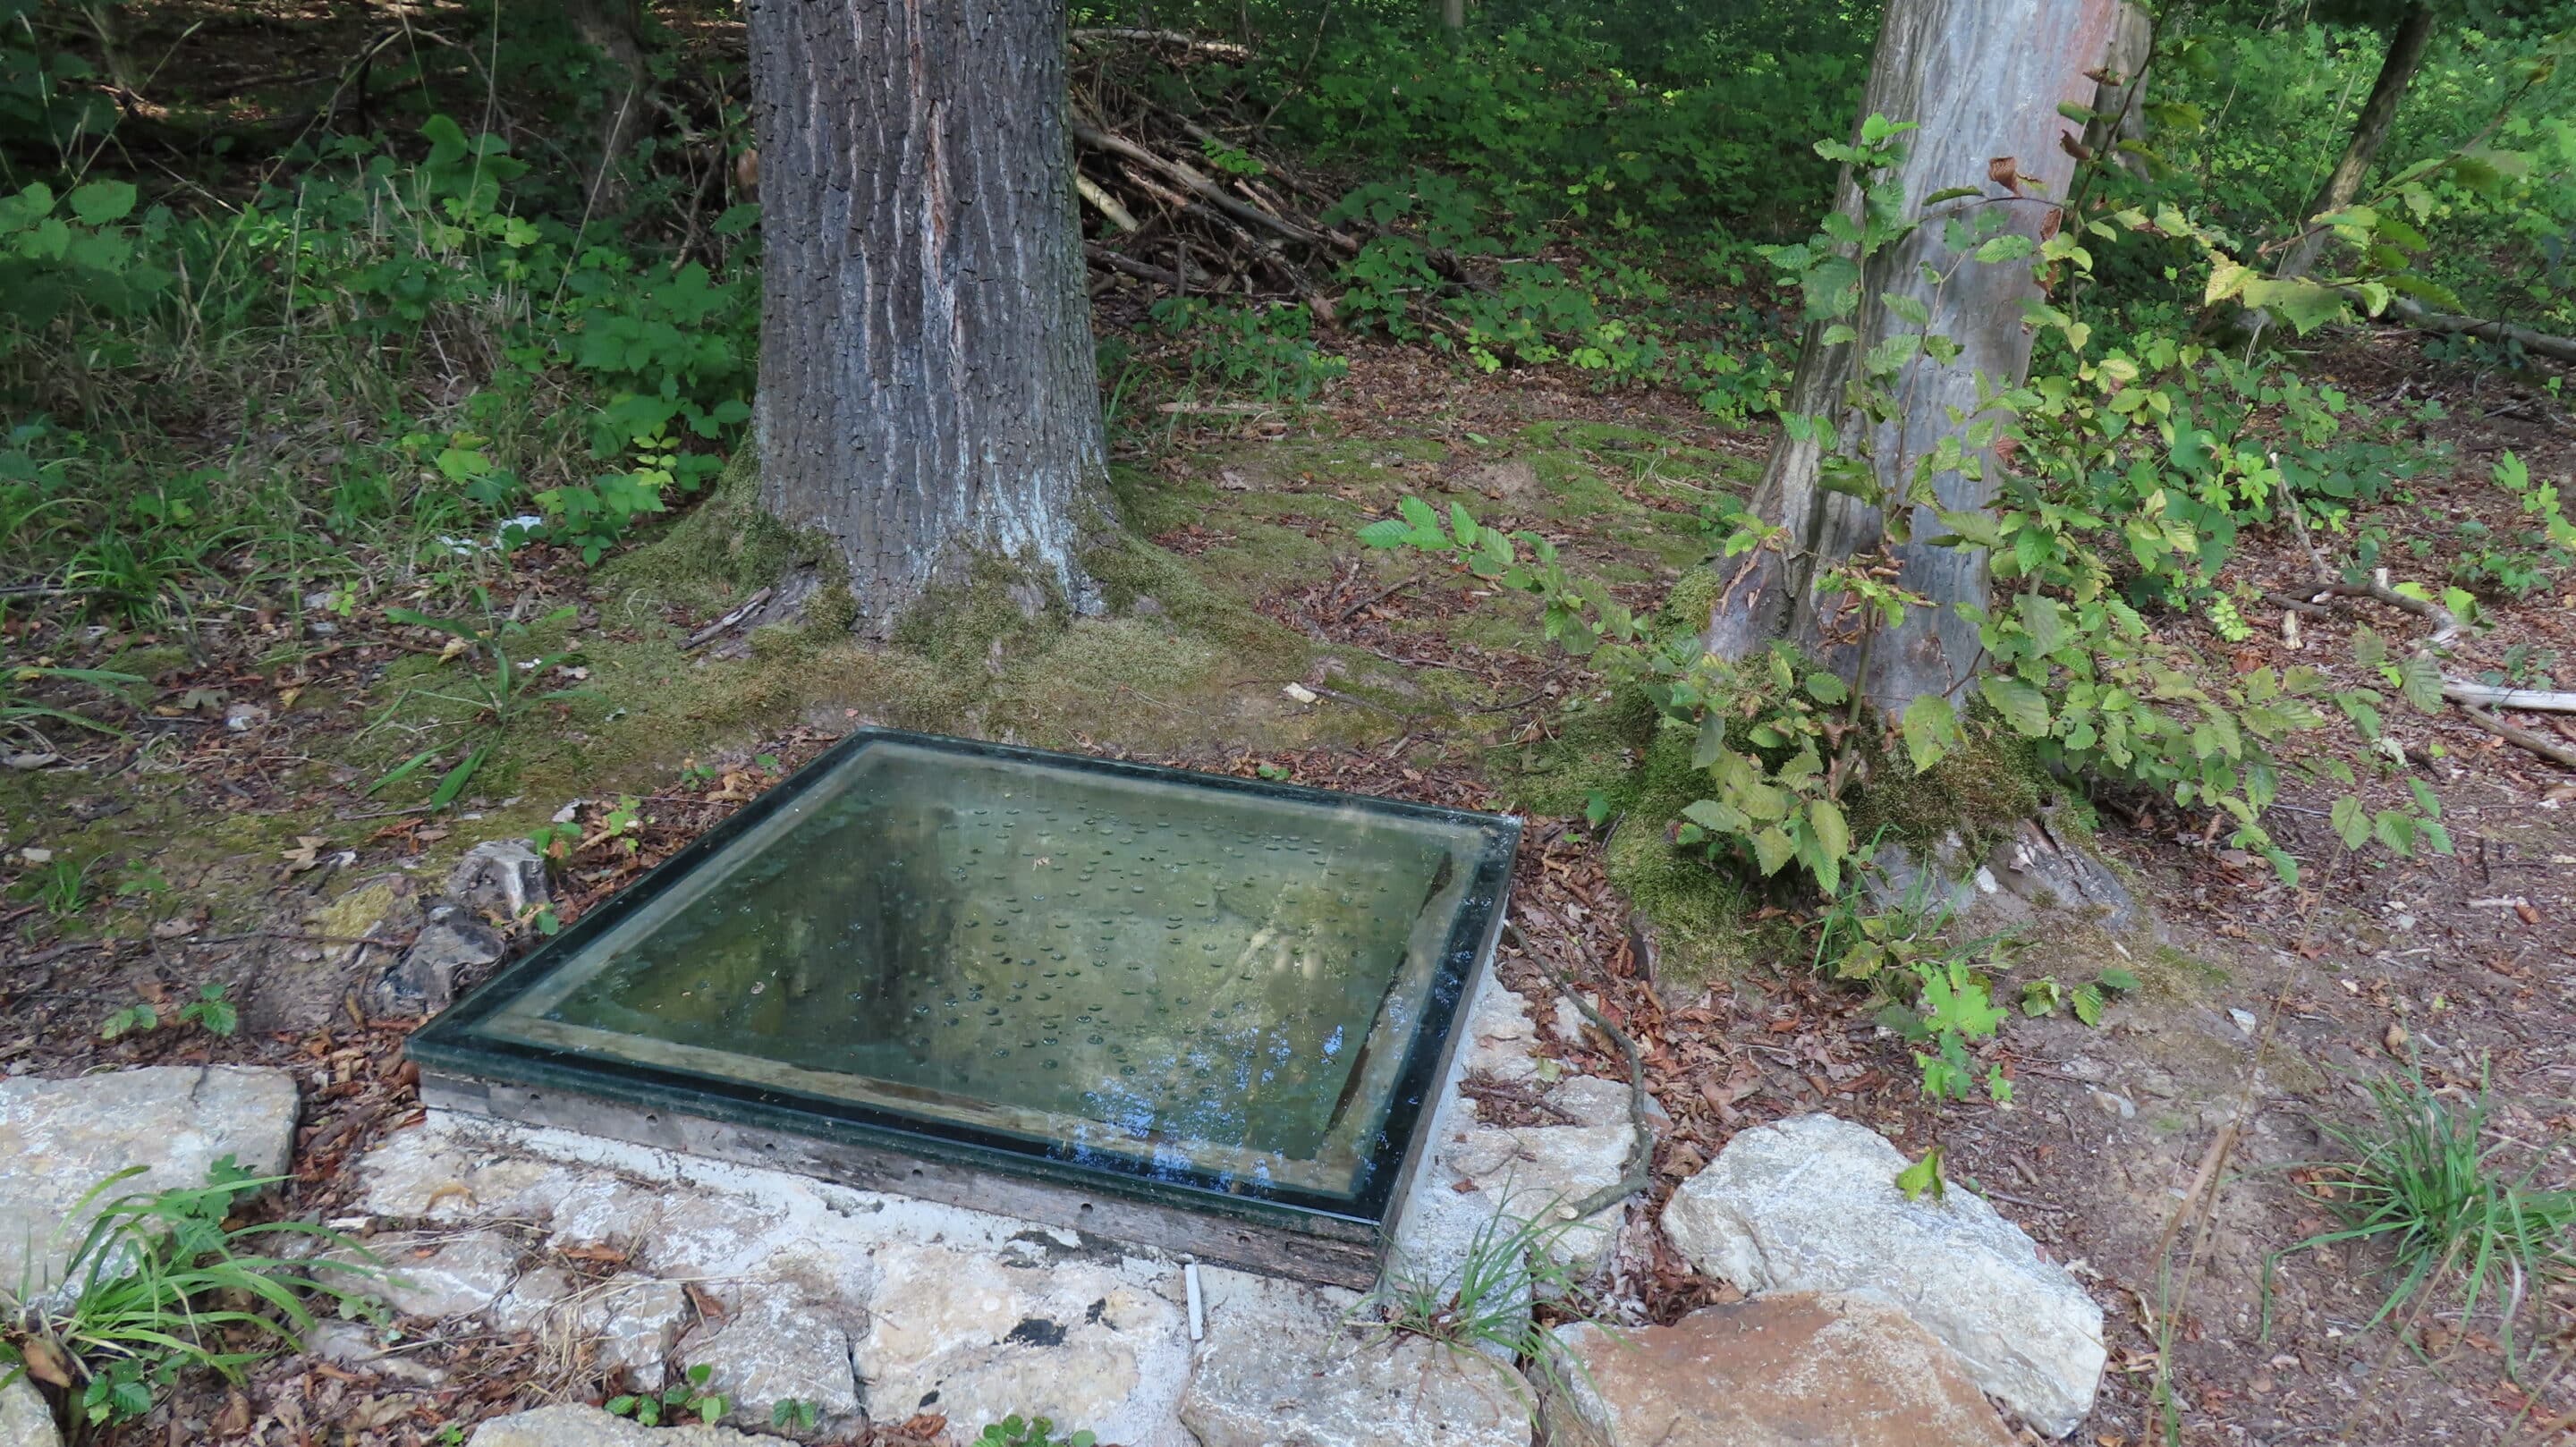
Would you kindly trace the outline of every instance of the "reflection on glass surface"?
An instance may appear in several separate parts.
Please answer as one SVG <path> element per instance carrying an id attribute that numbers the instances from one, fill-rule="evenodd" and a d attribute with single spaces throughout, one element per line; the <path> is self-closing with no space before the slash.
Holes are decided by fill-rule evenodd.
<path id="1" fill-rule="evenodd" d="M 1073 1159 L 1120 1158 L 1155 1173 L 1354 1198 L 1383 1163 L 1381 1136 L 1406 1058 L 1497 822 L 1315 799 L 1214 790 L 1181 777 L 1111 775 L 1025 755 L 966 752 L 880 737 L 522 989 L 473 1029 L 477 1037 L 787 1090 L 1007 1136 Z"/>

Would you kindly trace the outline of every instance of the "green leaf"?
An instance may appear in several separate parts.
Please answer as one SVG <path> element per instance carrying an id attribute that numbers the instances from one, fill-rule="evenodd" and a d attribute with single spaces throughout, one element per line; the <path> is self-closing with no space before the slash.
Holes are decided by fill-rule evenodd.
<path id="1" fill-rule="evenodd" d="M 2388 657 L 2386 639 L 2368 626 L 2360 626 L 2353 630 L 2352 639 L 2355 662 L 2366 668 L 2377 667 L 2385 662 Z"/>
<path id="2" fill-rule="evenodd" d="M 2039 593 L 2023 593 L 2015 599 L 2015 610 L 2035 649 L 2042 655 L 2054 654 L 2064 641 L 2063 612 L 2056 600 Z"/>
<path id="3" fill-rule="evenodd" d="M 2070 997 L 2070 1003 L 2077 1018 L 2088 1026 L 2099 1026 L 2104 1012 L 2104 1000 L 2099 990 L 2092 986 L 2088 985 L 2077 988 Z"/>
<path id="4" fill-rule="evenodd" d="M 1399 502 L 1399 512 L 1418 534 L 1443 535 L 1439 519 L 1432 508 L 1418 497 L 1408 495 Z"/>
<path id="5" fill-rule="evenodd" d="M 1807 821 L 1819 848 L 1827 859 L 1838 861 L 1851 854 L 1851 837 L 1847 820 L 1837 805 L 1830 799 L 1814 799 L 1806 806 Z"/>
<path id="6" fill-rule="evenodd" d="M 2049 733 L 2051 718 L 2045 695 L 2027 681 L 2011 676 L 1989 674 L 1980 679 L 1980 690 L 1984 697 L 2016 732 L 2026 737 L 2044 737 Z"/>
<path id="7" fill-rule="evenodd" d="M 1919 774 L 1937 763 L 1960 738 L 1955 711 L 1946 699 L 1934 694 L 1922 694 L 1910 702 L 1901 717 L 1900 728 L 1909 754 Z"/>
<path id="8" fill-rule="evenodd" d="M 1705 769 L 1720 765 L 1730 757 L 1725 742 L 1728 723 L 1727 715 L 1712 708 L 1703 715 L 1695 741 L 1692 762 L 1692 767 Z"/>
<path id="9" fill-rule="evenodd" d="M 1413 529 L 1398 519 L 1386 519 L 1371 523 L 1358 530 L 1357 537 L 1363 545 L 1376 548 L 1389 549 L 1407 546 L 1413 539 Z"/>
<path id="10" fill-rule="evenodd" d="M 1752 835 L 1751 839 L 1761 871 L 1766 876 L 1775 874 L 1796 856 L 1796 848 L 1790 837 L 1775 824 Z"/>
<path id="11" fill-rule="evenodd" d="M 1937 1202 L 1946 1200 L 1946 1184 L 1942 1174 L 1942 1148 L 1935 1145 L 1922 1158 L 1899 1173 L 1894 1182 L 1911 1203 L 1928 1193 Z"/>
<path id="12" fill-rule="evenodd" d="M 2443 677 L 2438 663 L 2428 654 L 2411 654 L 2398 665 L 2401 690 L 2408 702 L 2420 712 L 2429 715 L 2439 713 L 2443 707 Z"/>
<path id="13" fill-rule="evenodd" d="M 1974 252 L 1974 259 L 1982 263 L 1998 263 L 2021 260 L 2030 256 L 2036 248 L 2036 243 L 2029 237 L 2015 233 L 1990 238 Z"/>
<path id="14" fill-rule="evenodd" d="M 1750 821 L 1738 808 L 1718 800 L 1697 800 L 1682 809 L 1682 817 L 1714 834 L 1741 838 L 1750 832 Z"/>
<path id="15" fill-rule="evenodd" d="M 433 811 L 442 809 L 455 800 L 485 760 L 490 745 L 480 745 L 469 752 L 464 759 L 445 776 L 427 801 L 427 807 Z"/>
<path id="16" fill-rule="evenodd" d="M 121 180 L 102 180 L 84 184 L 71 192 L 68 199 L 71 210 L 84 223 L 93 227 L 105 225 L 122 219 L 131 213 L 137 197 L 135 185 Z"/>
<path id="17" fill-rule="evenodd" d="M 2097 982 L 2102 988 L 2123 993 L 2139 989 L 2140 981 L 2134 974 L 2125 968 L 2115 966 L 2104 969 L 2099 976 Z"/>
<path id="18" fill-rule="evenodd" d="M 1848 686 L 1837 676 L 1830 673 L 1819 672 L 1809 674 L 1804 681 L 1805 690 L 1819 702 L 1829 706 L 1839 705 L 1847 701 L 1849 696 Z"/>
<path id="19" fill-rule="evenodd" d="M 2372 826 L 2372 833 L 2383 846 L 2402 856 L 2412 856 L 2416 836 L 2416 822 L 2412 816 L 2397 810 L 2383 810 L 2377 814 Z"/>
<path id="20" fill-rule="evenodd" d="M 2370 838 L 2371 824 L 2367 809 L 2357 797 L 2347 795 L 2337 799 L 2329 809 L 2329 824 L 2348 849 L 2357 849 Z"/>

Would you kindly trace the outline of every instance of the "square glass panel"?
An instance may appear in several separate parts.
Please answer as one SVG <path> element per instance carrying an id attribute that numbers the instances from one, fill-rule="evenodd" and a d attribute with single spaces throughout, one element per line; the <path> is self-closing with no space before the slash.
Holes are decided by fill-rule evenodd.
<path id="1" fill-rule="evenodd" d="M 847 740 L 417 1033 L 410 1048 L 427 1071 L 580 1092 L 788 1133 L 814 1133 L 920 1155 L 1280 1223 L 1306 1214 L 1381 1225 L 1447 1063 L 1461 995 L 1497 928 L 1519 825 L 1509 818 L 1003 746 L 870 729 Z"/>

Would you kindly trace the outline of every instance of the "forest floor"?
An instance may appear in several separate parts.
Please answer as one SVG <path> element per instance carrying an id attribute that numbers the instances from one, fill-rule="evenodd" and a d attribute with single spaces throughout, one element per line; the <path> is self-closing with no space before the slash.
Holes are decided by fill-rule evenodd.
<path id="1" fill-rule="evenodd" d="M 2344 850 L 2323 815 L 2334 789 L 2287 783 L 2271 827 L 2303 868 L 2295 888 L 2162 802 L 2111 794 L 2093 801 L 2096 838 L 2158 922 L 2124 938 L 2073 922 L 2031 942 L 2011 978 L 2125 962 L 2144 982 L 2096 1026 L 2016 1016 L 1987 1054 L 2014 1079 L 2017 1104 L 1927 1105 L 1902 1042 L 1874 1024 L 1877 1001 L 1811 972 L 1787 895 L 1731 923 L 1757 946 L 1711 971 L 1683 969 L 1607 879 L 1612 839 L 1583 822 L 1584 791 L 1636 762 L 1605 729 L 1602 681 L 1542 643 L 1529 609 L 1429 563 L 1362 550 L 1353 534 L 1408 492 L 1545 534 L 1642 608 L 1703 557 L 1711 507 L 1748 487 L 1769 435 L 1719 428 L 1683 398 L 1593 394 L 1545 368 L 1478 377 L 1416 351 L 1357 346 L 1350 375 L 1309 408 L 1157 412 L 1160 433 L 1129 432 L 1116 483 L 1127 534 L 1096 557 L 1113 611 L 1078 620 L 977 587 L 883 648 L 788 626 L 686 643 L 762 583 L 737 555 L 738 491 L 593 572 L 537 547 L 506 557 L 464 540 L 446 577 L 385 572 L 354 608 L 289 595 L 147 631 L 93 625 L 68 606 L 10 618 L 13 656 L 146 677 L 103 716 L 122 737 L 62 735 L 0 776 L 0 1071 L 56 1076 L 140 1063 L 263 1062 L 296 1070 L 308 1102 L 287 1209 L 329 1215 L 353 1190 L 340 1165 L 420 1111 L 398 1047 L 413 1021 L 367 1018 L 353 992 L 388 954 L 352 940 L 353 898 L 384 879 L 432 879 L 465 847 L 567 816 L 590 827 L 559 877 L 565 918 L 604 897 L 862 722 L 924 727 L 1529 815 L 1512 919 L 1642 1044 L 1650 1087 L 1675 1122 L 1658 1151 L 1655 1204 L 1746 1124 L 1824 1109 L 1930 1146 L 2087 1283 L 2106 1310 L 2113 1367 L 2079 1443 L 2144 1447 L 2163 1357 L 2187 1443 L 2554 1441 L 2575 1408 L 2576 1299 L 2560 1282 L 2522 1283 L 2510 1355 L 2493 1299 L 2468 1316 L 2451 1296 L 2377 1325 L 2387 1258 L 2370 1246 L 2281 1253 L 2333 1223 L 2305 1165 L 2340 1154 L 2325 1129 L 2369 1118 L 2360 1083 L 2412 1063 L 2458 1099 L 2490 1080 L 2510 1169 L 2566 1181 L 2576 1088 L 2576 777 L 2448 716 L 2390 716 L 2405 761 L 2352 759 L 2381 805 L 2419 778 L 2439 795 L 2458 853 L 2407 860 Z M 2498 376 L 2433 367 L 2404 336 L 2378 334 L 2312 359 L 2366 410 L 2437 397 L 2447 415 L 2413 429 L 2435 463 L 2365 516 L 2433 549 L 2388 560 L 2399 575 L 2436 579 L 2513 505 L 2484 479 L 2503 448 L 2552 478 L 2576 468 L 2576 425 L 2557 401 Z M 461 1369 L 437 1399 L 390 1418 L 366 1405 L 389 1386 L 301 1357 L 270 1364 L 242 1392 L 194 1391 L 112 1442 L 240 1442 L 406 1443 L 520 1404 L 601 1391 L 524 1343 L 453 1338 L 428 1349 Z M 2462 644 L 2462 669 L 2576 665 L 2576 590 L 2490 601 L 2489 628 Z M 512 651 L 551 658 L 546 700 L 476 683 L 483 654 L 383 614 L 455 595 L 477 585 Z M 2244 610 L 2253 637 L 2230 646 L 2187 617 L 2161 620 L 2221 668 L 2306 661 L 2350 681 L 2349 615 L 2302 617 L 2293 643 L 2270 605 Z M 171 1007 L 213 983 L 242 1010 L 229 1038 L 174 1024 L 103 1040 L 107 1018 L 141 1000 Z M 405 757 L 483 740 L 490 754 L 449 810 L 425 807 L 426 775 L 370 792 Z M 2248 536 L 2232 569 L 2273 592 L 2311 575 L 2294 540 Z M 1632 1284 L 1652 1317 L 1668 1320 L 1719 1294 L 1669 1259 Z M 1624 1069 L 1599 1042 L 1558 1048 L 1593 1074 Z M 2186 1206 L 2203 1171 L 2220 1173 L 2212 1211 Z M 2402 638 L 2411 618 L 2367 620 Z"/>

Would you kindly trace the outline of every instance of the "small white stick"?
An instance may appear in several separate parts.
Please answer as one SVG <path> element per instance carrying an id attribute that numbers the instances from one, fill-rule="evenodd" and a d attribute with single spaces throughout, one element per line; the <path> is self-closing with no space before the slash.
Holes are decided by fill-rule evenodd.
<path id="1" fill-rule="evenodd" d="M 1204 1339 L 1204 1307 L 1198 1266 L 1195 1262 L 1184 1264 L 1184 1278 L 1189 1336 L 1195 1342 Z"/>

